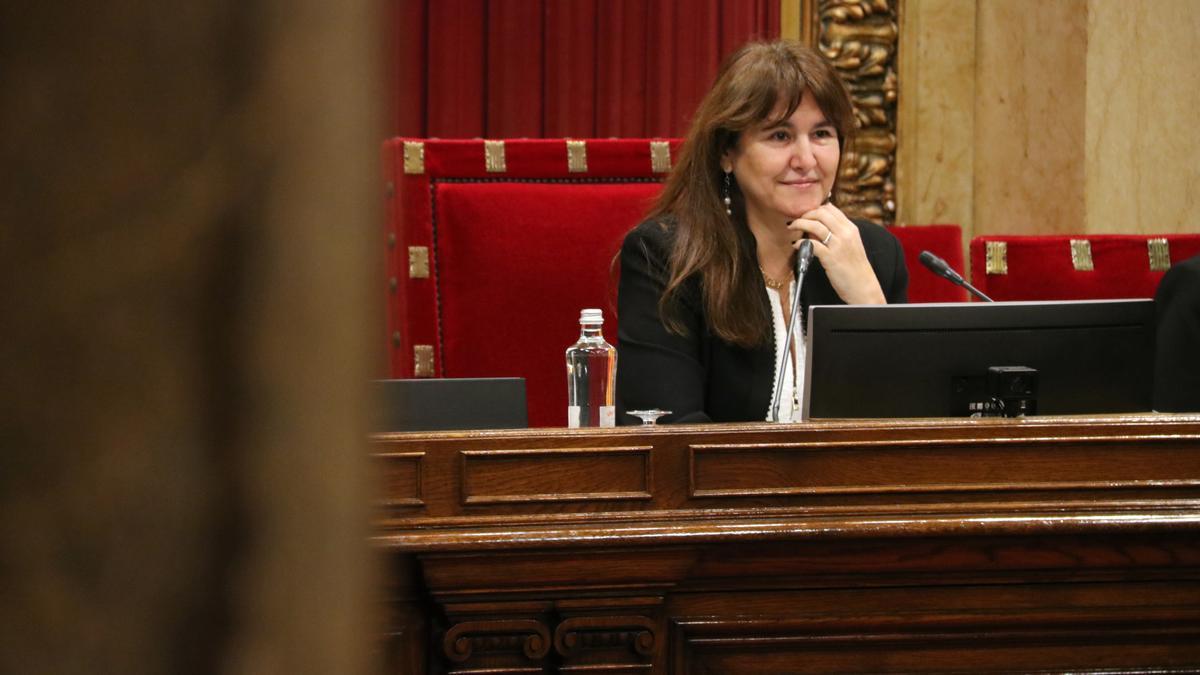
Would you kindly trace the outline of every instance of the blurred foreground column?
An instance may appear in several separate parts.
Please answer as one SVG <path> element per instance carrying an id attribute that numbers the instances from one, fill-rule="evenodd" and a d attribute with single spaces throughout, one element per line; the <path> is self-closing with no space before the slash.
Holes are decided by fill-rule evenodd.
<path id="1" fill-rule="evenodd" d="M 0 673 L 368 673 L 373 651 L 367 533 L 364 384 L 373 371 L 371 274 L 378 142 L 374 5 L 365 0 L 218 0 L 196 3 L 126 0 L 101 3 L 68 0 L 52 3 L 5 3 L 0 13 L 0 351 Z"/>

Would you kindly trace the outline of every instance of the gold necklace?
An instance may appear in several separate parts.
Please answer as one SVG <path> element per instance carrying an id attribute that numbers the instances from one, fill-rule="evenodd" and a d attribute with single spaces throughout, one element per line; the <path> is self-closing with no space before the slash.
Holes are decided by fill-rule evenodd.
<path id="1" fill-rule="evenodd" d="M 782 289 L 788 283 L 772 278 L 760 264 L 759 268 L 765 283 L 770 288 L 774 290 Z"/>

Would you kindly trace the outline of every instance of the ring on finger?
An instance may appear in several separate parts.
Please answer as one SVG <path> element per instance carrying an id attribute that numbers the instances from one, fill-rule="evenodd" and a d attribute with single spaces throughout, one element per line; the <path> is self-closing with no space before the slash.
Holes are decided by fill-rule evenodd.
<path id="1" fill-rule="evenodd" d="M 827 246 L 833 237 L 833 233 L 832 230 L 829 230 L 825 238 L 821 241 L 822 245 L 826 245 Z"/>

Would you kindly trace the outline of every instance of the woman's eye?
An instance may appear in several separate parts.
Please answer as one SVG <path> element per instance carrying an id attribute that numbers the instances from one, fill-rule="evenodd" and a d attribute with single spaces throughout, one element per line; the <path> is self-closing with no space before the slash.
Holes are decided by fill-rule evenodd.
<path id="1" fill-rule="evenodd" d="M 820 128 L 814 131 L 814 137 L 822 139 L 828 139 L 834 137 L 833 129 L 825 128 Z"/>
<path id="2" fill-rule="evenodd" d="M 771 139 L 779 141 L 785 141 L 790 139 L 790 134 L 783 130 L 775 130 L 771 135 Z"/>

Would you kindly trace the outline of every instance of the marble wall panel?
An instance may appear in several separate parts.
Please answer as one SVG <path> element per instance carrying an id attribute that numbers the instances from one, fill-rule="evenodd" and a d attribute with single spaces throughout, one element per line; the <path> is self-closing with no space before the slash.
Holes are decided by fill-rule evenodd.
<path id="1" fill-rule="evenodd" d="M 1195 121 L 1200 105 L 1200 3 L 1195 0 L 1145 0 L 1137 3 L 1090 0 L 1088 18 L 1085 172 L 1087 231 L 1099 233 L 1167 233 L 1200 231 L 1200 122 Z"/>
<path id="2" fill-rule="evenodd" d="M 988 234 L 1147 233 L 1200 231 L 1200 160 L 1200 126 L 1193 120 L 1200 107 L 1200 0 L 1148 0 L 1130 3 L 1113 0 L 905 0 L 901 5 L 897 172 L 898 223 L 957 222 L 967 237 Z"/>
<path id="3" fill-rule="evenodd" d="M 977 59 L 975 113 L 974 234 L 1045 234 L 1081 232 L 1085 227 L 1083 124 L 1086 95 L 1087 0 L 1006 0 L 1002 2 L 980 2 L 977 6 Z"/>
<path id="4" fill-rule="evenodd" d="M 973 216 L 975 48 L 976 3 L 957 0 L 906 0 L 901 10 L 900 65 L 900 92 L 898 110 L 897 192 L 898 196 L 897 223 L 902 224 L 953 223 L 970 230 Z"/>

